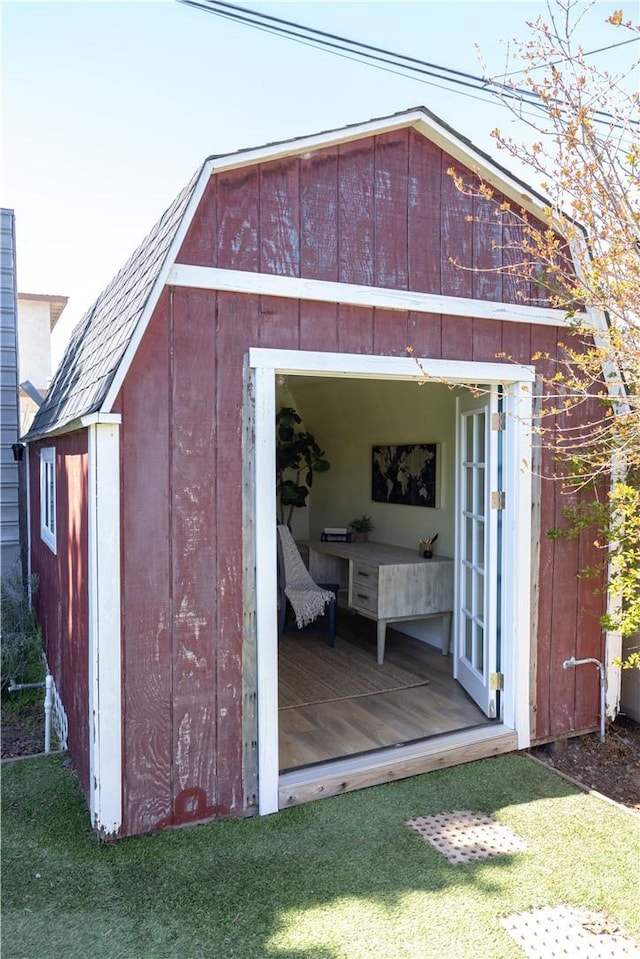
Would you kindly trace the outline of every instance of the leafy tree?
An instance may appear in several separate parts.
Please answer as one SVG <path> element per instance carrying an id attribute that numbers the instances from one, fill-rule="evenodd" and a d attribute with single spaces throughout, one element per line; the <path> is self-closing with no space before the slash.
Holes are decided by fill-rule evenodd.
<path id="1" fill-rule="evenodd" d="M 494 129 L 495 141 L 511 158 L 528 167 L 548 200 L 541 223 L 495 196 L 487 183 L 473 189 L 451 170 L 460 187 L 492 200 L 496 216 L 508 215 L 519 222 L 519 235 L 503 249 L 503 270 L 533 284 L 551 306 L 565 310 L 571 321 L 570 335 L 557 356 L 549 358 L 540 430 L 542 442 L 551 448 L 559 466 L 558 475 L 568 490 L 591 488 L 593 501 L 565 511 L 569 527 L 554 534 L 575 535 L 587 527 L 593 528 L 596 543 L 609 552 L 612 593 L 620 598 L 619 610 L 606 616 L 603 625 L 629 635 L 640 628 L 640 283 L 640 166 L 638 61 L 622 76 L 599 70 L 579 42 L 581 22 L 589 6 L 577 0 L 549 0 L 546 16 L 528 23 L 529 38 L 517 45 L 495 94 L 516 119 L 521 140 Z M 640 40 L 640 29 L 616 10 L 603 18 L 603 46 Z M 588 410 L 588 416 L 571 418 L 578 406 Z M 545 416 L 554 418 L 554 428 L 545 426 Z M 518 81 L 509 80 L 518 66 Z"/>

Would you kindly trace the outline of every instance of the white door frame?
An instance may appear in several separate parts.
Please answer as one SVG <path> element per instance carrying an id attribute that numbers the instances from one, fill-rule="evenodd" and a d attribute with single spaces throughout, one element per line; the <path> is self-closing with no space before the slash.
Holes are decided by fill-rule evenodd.
<path id="1" fill-rule="evenodd" d="M 509 623 L 509 640 L 505 636 L 503 659 L 505 690 L 503 701 L 503 723 L 516 731 L 519 749 L 529 746 L 529 714 L 531 499 L 531 427 L 532 397 L 535 372 L 532 367 L 513 364 L 483 363 L 381 356 L 253 348 L 249 350 L 249 367 L 253 373 L 255 413 L 255 537 L 258 727 L 258 774 L 259 814 L 278 812 L 279 761 L 278 756 L 277 626 L 275 487 L 275 374 L 294 374 L 426 382 L 502 384 L 504 391 L 507 426 L 504 445 L 504 488 L 506 500 L 503 536 L 505 578 L 503 584 L 503 622 Z"/>

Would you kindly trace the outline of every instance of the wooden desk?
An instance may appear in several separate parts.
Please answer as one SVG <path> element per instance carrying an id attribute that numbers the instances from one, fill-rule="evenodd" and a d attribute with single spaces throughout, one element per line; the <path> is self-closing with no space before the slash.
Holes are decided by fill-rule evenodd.
<path id="1" fill-rule="evenodd" d="M 358 543 L 337 543 L 317 541 L 305 541 L 299 545 L 308 551 L 309 571 L 316 581 L 331 581 L 347 587 L 349 608 L 377 622 L 377 662 L 383 664 L 387 623 L 425 619 L 440 615 L 444 620 L 443 654 L 447 655 L 449 650 L 453 604 L 453 559 L 441 556 L 423 560 L 417 551 L 376 542 Z"/>

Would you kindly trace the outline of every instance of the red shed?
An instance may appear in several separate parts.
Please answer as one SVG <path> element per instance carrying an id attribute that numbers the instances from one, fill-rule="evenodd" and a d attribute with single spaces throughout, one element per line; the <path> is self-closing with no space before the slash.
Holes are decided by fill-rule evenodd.
<path id="1" fill-rule="evenodd" d="M 123 836 L 209 818 L 267 813 L 297 803 L 598 728 L 598 671 L 562 669 L 568 657 L 610 657 L 599 622 L 602 601 L 577 574 L 583 566 L 602 562 L 587 534 L 570 541 L 549 539 L 567 500 L 550 480 L 550 457 L 533 442 L 532 422 L 541 375 L 557 354 L 567 323 L 564 313 L 533 302 L 532 293 L 500 270 L 504 248 L 518 226 L 510 215 L 482 218 L 481 201 L 458 192 L 447 169 L 480 175 L 515 206 L 540 217 L 543 200 L 422 107 L 348 128 L 208 159 L 81 321 L 29 434 L 31 568 L 40 581 L 37 605 L 50 666 L 68 722 L 70 746 L 97 830 Z M 280 406 L 294 407 L 332 465 L 316 478 L 307 509 L 298 511 L 294 532 L 313 575 L 339 584 L 337 647 L 307 633 L 278 640 L 275 463 L 275 415 Z M 393 496 L 371 478 L 395 457 L 415 482 L 420 455 L 431 463 L 430 493 L 421 500 Z M 376 526 L 369 545 L 322 541 L 322 530 L 342 527 L 364 512 Z M 417 543 L 439 534 L 432 562 L 420 556 Z M 376 661 L 376 640 L 387 638 L 383 664 Z"/>

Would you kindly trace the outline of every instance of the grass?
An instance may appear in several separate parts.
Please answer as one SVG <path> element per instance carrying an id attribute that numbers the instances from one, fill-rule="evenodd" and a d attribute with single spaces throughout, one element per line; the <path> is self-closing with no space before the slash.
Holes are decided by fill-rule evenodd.
<path id="1" fill-rule="evenodd" d="M 214 823 L 100 846 L 89 828 L 86 808 L 74 776 L 65 769 L 61 757 L 37 758 L 3 766 L 3 894 L 2 959 L 206 959 L 426 959 L 447 957 L 521 959 L 522 953 L 500 926 L 500 917 L 542 906 L 566 904 L 603 912 L 622 924 L 627 934 L 640 939 L 640 917 L 637 912 L 640 839 L 637 816 L 576 789 L 550 771 L 524 757 L 512 755 L 461 766 L 291 809 L 270 817 Z M 526 841 L 529 851 L 463 866 L 453 865 L 403 823 L 409 818 L 458 808 L 488 812 Z"/>

